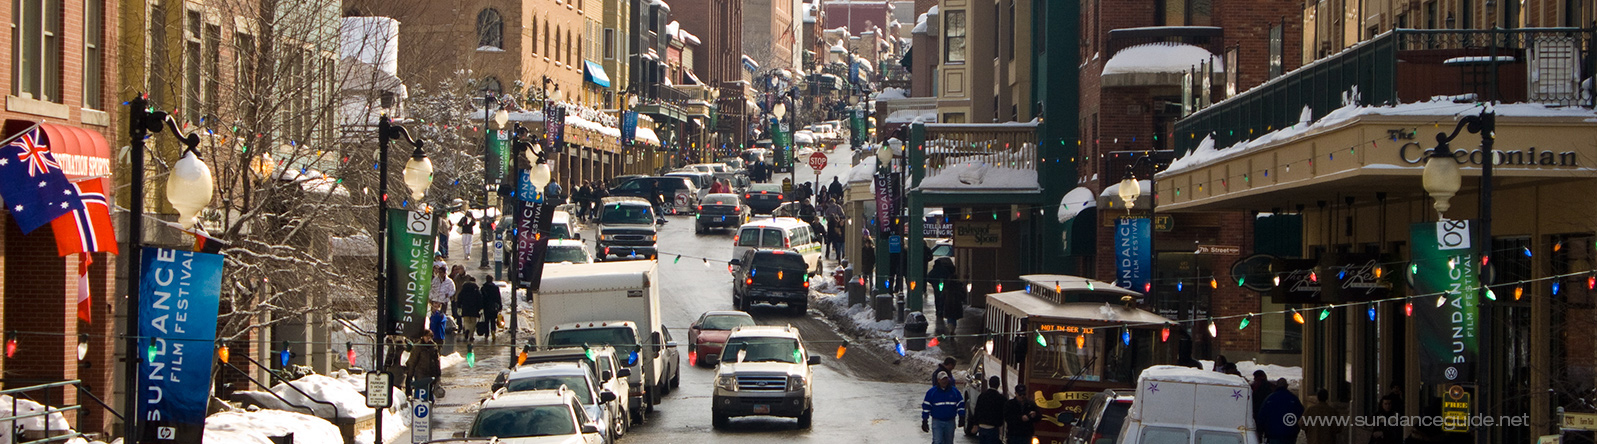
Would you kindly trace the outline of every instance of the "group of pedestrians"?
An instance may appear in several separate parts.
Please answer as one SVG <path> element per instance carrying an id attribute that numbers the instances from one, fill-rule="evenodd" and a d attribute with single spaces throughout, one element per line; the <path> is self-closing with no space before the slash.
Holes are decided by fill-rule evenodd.
<path id="1" fill-rule="evenodd" d="M 573 216 L 584 221 L 589 220 L 597 214 L 598 205 L 605 197 L 609 197 L 609 191 L 601 182 L 593 181 L 587 181 L 573 190 L 571 197 L 574 212 Z"/>
<path id="2" fill-rule="evenodd" d="M 974 408 L 970 415 L 975 434 L 982 444 L 1031 444 L 1036 424 L 1042 417 L 1040 410 L 1028 396 L 1025 384 L 1016 384 L 1011 397 L 1006 398 L 999 388 L 1002 383 L 998 376 L 990 376 L 986 381 L 986 389 L 976 397 Z M 933 387 L 926 392 L 922 405 L 922 431 L 932 433 L 932 444 L 952 444 L 956 430 L 966 427 L 966 401 L 963 395 L 955 386 L 952 372 L 955 362 L 953 358 L 947 358 L 933 373 Z"/>

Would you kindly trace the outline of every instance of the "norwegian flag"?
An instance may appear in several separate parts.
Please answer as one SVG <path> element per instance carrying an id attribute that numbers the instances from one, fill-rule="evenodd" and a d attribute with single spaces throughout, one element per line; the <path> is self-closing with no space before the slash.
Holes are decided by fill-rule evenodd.
<path id="1" fill-rule="evenodd" d="M 81 210 L 83 206 L 70 182 L 49 150 L 46 137 L 36 125 L 12 139 L 0 148 L 0 195 L 4 198 L 6 208 L 25 234 L 29 233 L 74 210 Z"/>
<path id="2" fill-rule="evenodd" d="M 64 256 L 76 253 L 106 252 L 116 254 L 118 250 L 112 221 L 110 217 L 109 200 L 106 190 L 105 178 L 96 178 L 70 184 L 81 199 L 81 204 L 75 209 L 51 222 L 56 238 L 59 255 Z"/>

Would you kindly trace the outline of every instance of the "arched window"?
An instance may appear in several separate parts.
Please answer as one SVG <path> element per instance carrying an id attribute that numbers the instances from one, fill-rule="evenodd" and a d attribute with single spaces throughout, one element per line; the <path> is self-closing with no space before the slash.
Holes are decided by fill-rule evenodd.
<path id="1" fill-rule="evenodd" d="M 543 49 L 542 54 L 546 57 L 550 56 L 549 48 L 550 50 L 550 45 L 549 24 L 545 19 L 543 29 Z"/>
<path id="2" fill-rule="evenodd" d="M 503 21 L 499 12 L 492 8 L 486 8 L 480 12 L 477 18 L 477 32 L 479 39 L 479 47 L 490 47 L 503 49 L 504 45 L 503 40 Z"/>
<path id="3" fill-rule="evenodd" d="M 538 39 L 539 33 L 539 25 L 538 21 L 535 17 L 531 22 L 531 27 L 530 32 L 531 38 L 533 39 L 532 44 L 533 52 L 538 52 L 539 46 Z"/>
<path id="4" fill-rule="evenodd" d="M 482 91 L 490 91 L 497 95 L 503 92 L 502 84 L 497 77 L 490 76 L 485 78 L 482 83 Z"/>
<path id="5" fill-rule="evenodd" d="M 556 61 L 560 61 L 561 59 L 559 56 L 563 53 L 562 46 L 563 31 L 557 26 L 555 33 L 555 40 L 554 45 L 555 57 L 553 57 Z"/>

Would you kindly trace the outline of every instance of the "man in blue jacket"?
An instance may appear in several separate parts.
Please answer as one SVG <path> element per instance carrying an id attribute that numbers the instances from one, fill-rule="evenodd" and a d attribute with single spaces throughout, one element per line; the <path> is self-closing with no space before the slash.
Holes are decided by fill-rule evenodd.
<path id="1" fill-rule="evenodd" d="M 1288 389 L 1288 384 L 1286 378 L 1279 378 L 1275 385 L 1275 389 L 1264 402 L 1258 416 L 1264 421 L 1257 425 L 1262 430 L 1267 444 L 1291 444 L 1296 443 L 1299 432 L 1300 423 L 1304 410 L 1299 398 Z"/>
<path id="2" fill-rule="evenodd" d="M 955 430 L 964 426 L 964 420 L 966 405 L 961 393 L 953 388 L 953 381 L 950 373 L 946 371 L 937 372 L 936 386 L 928 390 L 922 404 L 922 430 L 931 432 L 934 444 L 952 444 Z"/>

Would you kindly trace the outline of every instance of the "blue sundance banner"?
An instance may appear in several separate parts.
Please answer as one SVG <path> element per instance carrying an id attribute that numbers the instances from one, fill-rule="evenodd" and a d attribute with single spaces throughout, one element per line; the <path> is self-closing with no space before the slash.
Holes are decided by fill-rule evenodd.
<path id="1" fill-rule="evenodd" d="M 1116 273 L 1116 285 L 1124 288 L 1147 292 L 1152 272 L 1151 241 L 1151 218 L 1119 218 L 1116 223 L 1115 229 Z"/>
<path id="2" fill-rule="evenodd" d="M 135 414 L 145 422 L 138 443 L 201 442 L 209 396 L 223 262 L 222 255 L 148 247 L 142 250 L 139 319 L 139 350 L 145 355 L 138 374 L 138 410 Z"/>

